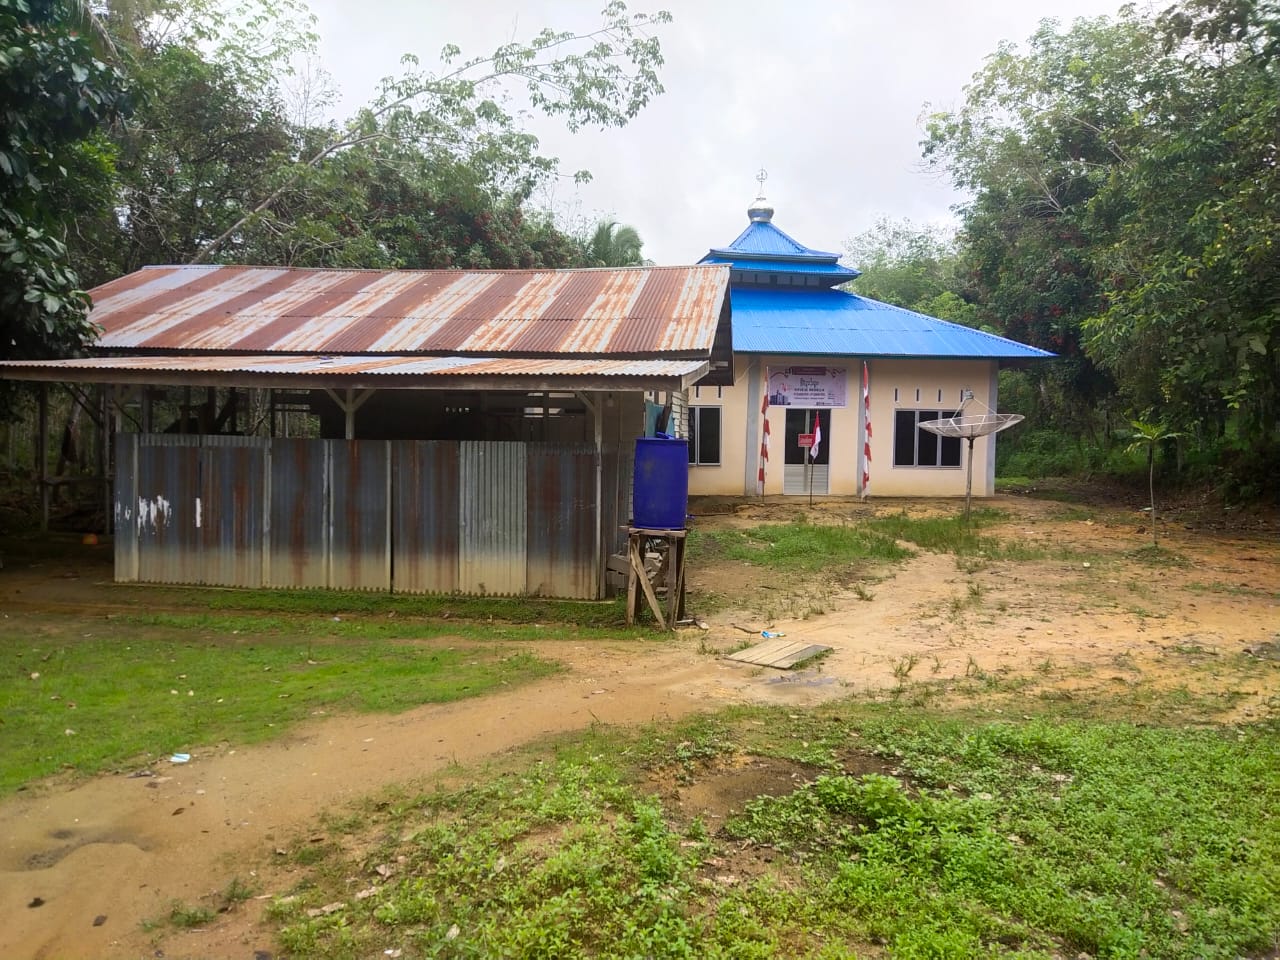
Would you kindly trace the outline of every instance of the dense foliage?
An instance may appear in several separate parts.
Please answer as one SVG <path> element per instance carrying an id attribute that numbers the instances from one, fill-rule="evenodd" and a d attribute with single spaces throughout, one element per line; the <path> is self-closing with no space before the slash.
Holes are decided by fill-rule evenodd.
<path id="1" fill-rule="evenodd" d="M 1005 447 L 1041 442 L 1061 453 L 1064 439 L 1083 440 L 1095 453 L 1075 465 L 1098 466 L 1123 440 L 1132 421 L 1160 424 L 1180 441 L 1179 453 L 1240 493 L 1259 492 L 1256 480 L 1280 461 L 1280 176 L 1276 155 L 1280 121 L 1280 4 L 1250 0 L 1188 0 L 1157 15 L 1125 7 L 1113 18 L 1079 19 L 1067 29 L 1047 20 L 1023 47 L 1004 43 L 968 85 L 962 107 L 930 116 L 924 156 L 968 194 L 954 251 L 886 224 L 855 246 L 855 264 L 867 272 L 854 289 L 995 331 L 1055 352 L 1061 359 L 1004 377 L 1004 404 L 1030 416 L 1028 426 Z M 926 294 L 958 296 L 974 313 L 928 311 Z"/>
<path id="2" fill-rule="evenodd" d="M 102 126 L 127 111 L 127 83 L 120 72 L 97 58 L 85 34 L 72 28 L 79 8 L 63 0 L 0 0 L 0 358 L 29 358 L 74 352 L 89 334 L 88 301 L 64 244 L 68 231 L 79 211 L 101 209 L 108 197 L 112 176 L 111 153 L 100 134 Z"/>
<path id="3" fill-rule="evenodd" d="M 314 19 L 302 0 L 242 0 L 236 5 L 206 0 L 110 0 L 95 10 L 97 68 L 129 81 L 136 93 L 136 109 L 95 142 L 101 161 L 95 172 L 78 167 L 67 175 L 77 188 L 51 205 L 62 223 L 77 223 L 66 243 L 88 286 L 154 263 L 215 262 L 393 268 L 574 266 L 596 262 L 588 250 L 589 234 L 573 235 L 529 203 L 535 190 L 563 174 L 522 125 L 523 111 L 542 111 L 570 127 L 623 125 L 662 89 L 657 74 L 663 57 L 653 29 L 670 20 L 666 14 L 631 14 L 621 2 L 608 3 L 596 29 L 579 34 L 544 29 L 526 43 L 507 42 L 486 56 L 467 58 L 455 47 L 445 48 L 435 70 L 406 55 L 399 74 L 384 78 L 371 101 L 344 123 L 332 122 L 333 84 L 315 62 Z M 65 71 L 81 69 L 71 52 L 50 50 L 39 58 Z M 21 90 L 11 100 L 22 111 Z"/>

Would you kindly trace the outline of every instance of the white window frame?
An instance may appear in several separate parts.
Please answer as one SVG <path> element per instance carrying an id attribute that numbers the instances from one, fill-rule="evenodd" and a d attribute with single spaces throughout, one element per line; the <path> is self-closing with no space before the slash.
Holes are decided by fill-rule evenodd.
<path id="1" fill-rule="evenodd" d="M 951 438 L 937 437 L 938 463 L 932 464 L 920 464 L 919 459 L 919 442 L 922 429 L 920 425 L 920 414 L 925 413 L 935 414 L 934 419 L 943 419 L 951 416 L 955 416 L 955 412 L 936 408 L 928 409 L 904 408 L 896 408 L 894 412 L 893 460 L 892 467 L 896 469 L 918 469 L 959 470 L 963 464 L 963 449 L 961 449 L 956 464 L 942 464 L 942 446 L 945 440 L 954 440 L 955 444 L 960 444 L 960 438 Z M 914 415 L 915 433 L 913 439 L 913 463 L 898 463 L 898 414 L 909 413 Z"/>

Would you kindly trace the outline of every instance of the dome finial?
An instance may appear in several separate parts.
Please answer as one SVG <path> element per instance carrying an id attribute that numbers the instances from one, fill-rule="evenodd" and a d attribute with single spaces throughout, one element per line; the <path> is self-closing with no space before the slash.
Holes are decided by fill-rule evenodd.
<path id="1" fill-rule="evenodd" d="M 748 215 L 751 222 L 770 222 L 774 212 L 773 208 L 765 198 L 763 190 L 764 183 L 768 177 L 767 171 L 762 167 L 758 172 L 755 178 L 759 184 L 756 198 L 748 210 Z"/>

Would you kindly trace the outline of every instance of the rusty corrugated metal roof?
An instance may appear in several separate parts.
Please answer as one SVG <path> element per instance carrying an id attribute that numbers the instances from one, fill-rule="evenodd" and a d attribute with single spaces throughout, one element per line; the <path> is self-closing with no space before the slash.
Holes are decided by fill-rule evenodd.
<path id="1" fill-rule="evenodd" d="M 524 271 L 368 271 L 201 265 L 148 267 L 94 289 L 92 319 L 103 331 L 96 346 L 103 350 L 242 352 L 247 353 L 552 355 L 662 357 L 708 355 L 726 294 L 729 271 L 724 265 Z"/>
<path id="2" fill-rule="evenodd" d="M 0 361 L 0 377 L 58 381 L 180 383 L 204 382 L 203 377 L 235 375 L 242 380 L 275 382 L 304 381 L 378 382 L 390 387 L 419 386 L 430 388 L 449 387 L 448 381 L 491 380 L 498 389 L 510 382 L 563 378 L 597 381 L 614 381 L 634 387 L 644 382 L 669 386 L 675 381 L 689 383 L 705 374 L 709 361 L 698 359 L 637 360 L 570 357 L 539 358 L 450 356 L 446 357 L 317 355 L 187 355 L 177 356 L 140 355 L 37 361 Z"/>

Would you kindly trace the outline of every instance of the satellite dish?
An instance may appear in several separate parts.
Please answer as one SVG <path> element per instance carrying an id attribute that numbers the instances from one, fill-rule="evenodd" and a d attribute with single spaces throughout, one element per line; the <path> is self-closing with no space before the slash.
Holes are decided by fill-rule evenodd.
<path id="1" fill-rule="evenodd" d="M 930 421 L 919 422 L 919 427 L 941 437 L 966 438 L 968 446 L 965 511 L 965 524 L 969 524 L 971 500 L 973 448 L 975 438 L 996 433 L 1015 425 L 1025 418 L 1020 414 L 1002 414 L 989 411 L 985 413 L 965 413 L 965 407 L 973 398 L 969 392 L 956 416 Z"/>

